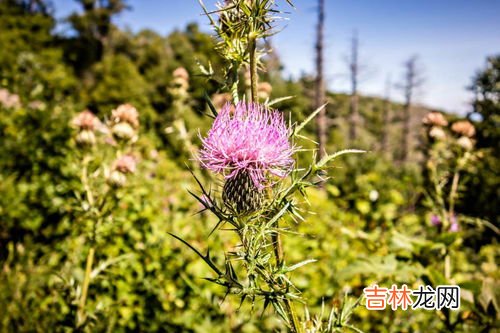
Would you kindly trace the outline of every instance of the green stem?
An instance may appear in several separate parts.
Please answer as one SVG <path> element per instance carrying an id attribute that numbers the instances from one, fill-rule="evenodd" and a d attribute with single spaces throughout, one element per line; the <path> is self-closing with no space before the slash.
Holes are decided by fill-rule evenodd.
<path id="1" fill-rule="evenodd" d="M 238 74 L 238 70 L 240 66 L 239 64 L 233 63 L 232 76 L 232 81 L 231 92 L 233 100 L 235 104 L 239 102 L 238 87 L 239 81 Z"/>
<path id="2" fill-rule="evenodd" d="M 86 267 L 85 274 L 82 287 L 82 292 L 78 307 L 77 316 L 77 326 L 80 326 L 85 320 L 85 306 L 89 287 L 90 283 L 92 267 L 94 259 L 95 252 L 95 248 L 92 246 L 89 250 L 86 261 Z"/>
<path id="3" fill-rule="evenodd" d="M 448 282 L 451 277 L 451 259 L 450 254 L 448 249 L 447 252 L 445 256 L 444 269 L 444 273 L 445 277 Z"/>
<path id="4" fill-rule="evenodd" d="M 289 323 L 293 333 L 302 333 L 303 331 L 301 324 L 298 318 L 296 310 L 292 300 L 288 299 L 285 294 L 284 299 L 285 310 L 289 318 Z M 277 266 L 281 267 L 283 263 L 283 251 L 281 237 L 281 235 L 278 230 L 273 236 L 273 243 Z M 276 221 L 276 228 L 278 229 L 279 225 Z"/>
<path id="5" fill-rule="evenodd" d="M 257 88 L 258 84 L 257 61 L 257 45 L 256 38 L 252 36 L 249 37 L 250 59 L 250 64 L 251 86 L 251 96 L 252 102 L 257 103 L 258 101 Z"/>
<path id="6" fill-rule="evenodd" d="M 459 174 L 459 170 L 457 170 L 454 174 L 450 193 L 449 198 L 449 218 L 451 219 L 454 213 L 454 210 L 455 200 L 458 188 L 459 179 L 460 175 Z"/>
<path id="7" fill-rule="evenodd" d="M 82 285 L 82 290 L 80 299 L 78 305 L 76 321 L 78 327 L 84 323 L 86 315 L 85 314 L 85 308 L 88 291 L 90 283 L 91 275 L 95 252 L 95 246 L 96 232 L 97 222 L 94 221 L 93 224 L 91 240 L 91 246 L 88 253 L 86 260 L 86 266 L 84 278 Z M 90 162 L 90 158 L 87 154 L 83 159 L 82 168 L 82 172 L 81 179 L 86 195 L 87 200 L 90 207 L 94 207 L 94 199 L 92 191 L 90 187 L 88 176 L 88 166 Z"/>

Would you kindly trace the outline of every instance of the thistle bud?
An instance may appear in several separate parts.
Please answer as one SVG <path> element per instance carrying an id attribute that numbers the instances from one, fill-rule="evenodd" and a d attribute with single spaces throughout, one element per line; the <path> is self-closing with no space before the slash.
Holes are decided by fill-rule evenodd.
<path id="1" fill-rule="evenodd" d="M 442 127 L 447 126 L 448 123 L 442 113 L 433 111 L 426 114 L 422 120 L 422 123 L 426 125 L 433 126 L 438 126 Z"/>
<path id="2" fill-rule="evenodd" d="M 96 141 L 95 133 L 91 130 L 83 130 L 78 133 L 76 137 L 76 141 L 79 145 L 86 146 L 91 146 L 95 145 Z"/>
<path id="3" fill-rule="evenodd" d="M 113 170 L 109 175 L 107 179 L 107 182 L 110 186 L 118 188 L 118 187 L 122 187 L 125 185 L 126 181 L 126 175 L 121 172 L 117 170 Z"/>
<path id="4" fill-rule="evenodd" d="M 136 108 L 130 104 L 122 104 L 112 111 L 111 119 L 113 123 L 127 123 L 135 129 L 139 127 L 139 116 L 138 112 Z"/>
<path id="5" fill-rule="evenodd" d="M 474 145 L 472 140 L 468 137 L 464 136 L 462 136 L 457 140 L 457 144 L 465 150 L 470 151 L 468 150 L 472 150 L 473 146 Z"/>
<path id="6" fill-rule="evenodd" d="M 224 203 L 229 209 L 238 214 L 249 214 L 259 210 L 262 206 L 265 198 L 265 193 L 263 190 L 256 187 L 248 172 L 244 171 L 240 171 L 237 175 L 227 180 L 226 181 L 223 188 L 222 198 Z"/>
<path id="7" fill-rule="evenodd" d="M 136 169 L 136 160 L 133 156 L 129 155 L 124 155 L 117 159 L 113 164 L 113 169 L 118 171 L 124 174 L 135 173 Z"/>
<path id="8" fill-rule="evenodd" d="M 258 97 L 261 99 L 265 100 L 269 98 L 271 94 L 272 90 L 272 87 L 270 83 L 266 82 L 262 82 L 258 84 Z"/>
<path id="9" fill-rule="evenodd" d="M 7 89 L 0 89 L 0 105 L 1 105 L 8 109 L 13 108 L 17 108 L 21 107 L 21 103 L 19 95 L 14 94 L 10 93 Z"/>
<path id="10" fill-rule="evenodd" d="M 124 140 L 131 140 L 135 138 L 136 136 L 136 132 L 132 126 L 129 123 L 125 122 L 121 122 L 116 124 L 111 128 L 112 133 L 116 138 Z"/>
<path id="11" fill-rule="evenodd" d="M 432 216 L 431 214 L 430 220 L 431 224 L 435 226 L 440 226 L 442 223 L 441 219 L 438 215 L 434 214 Z"/>
<path id="12" fill-rule="evenodd" d="M 189 88 L 189 82 L 184 79 L 179 77 L 173 79 L 173 84 L 174 88 L 176 88 L 185 91 Z"/>
<path id="13" fill-rule="evenodd" d="M 475 130 L 474 126 L 470 122 L 466 120 L 461 120 L 463 121 L 458 121 L 454 123 L 451 127 L 451 130 L 456 133 L 462 136 L 465 136 L 470 138 L 474 136 L 475 134 Z"/>
<path id="14" fill-rule="evenodd" d="M 174 70 L 173 74 L 174 78 L 180 78 L 185 80 L 186 81 L 190 80 L 189 79 L 189 74 L 185 68 L 181 67 L 180 67 L 175 70 Z"/>
<path id="15" fill-rule="evenodd" d="M 441 140 L 445 138 L 446 138 L 446 134 L 442 128 L 437 126 L 433 126 L 430 130 L 429 132 L 429 136 L 434 139 L 437 140 Z"/>
<path id="16" fill-rule="evenodd" d="M 121 187 L 125 185 L 127 180 L 126 174 L 130 174 L 135 173 L 136 169 L 136 160 L 133 156 L 129 155 L 123 155 L 113 162 L 112 168 L 111 172 L 107 178 L 107 182 L 110 186 L 115 187 Z"/>
<path id="17" fill-rule="evenodd" d="M 84 110 L 77 115 L 72 119 L 72 126 L 73 126 L 81 130 L 88 130 L 93 131 L 97 129 L 100 125 L 101 124 L 99 120 L 93 113 L 88 110 Z"/>

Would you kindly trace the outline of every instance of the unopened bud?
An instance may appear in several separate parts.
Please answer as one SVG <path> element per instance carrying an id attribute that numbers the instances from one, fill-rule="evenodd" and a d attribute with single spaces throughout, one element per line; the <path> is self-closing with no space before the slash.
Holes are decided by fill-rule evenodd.
<path id="1" fill-rule="evenodd" d="M 136 160 L 133 156 L 129 155 L 123 155 L 114 162 L 113 166 L 113 170 L 116 170 L 124 174 L 130 173 L 134 173 L 136 170 L 136 164 L 137 164 Z"/>
<path id="2" fill-rule="evenodd" d="M 475 132 L 475 127 L 470 122 L 466 120 L 461 120 L 463 121 L 458 121 L 452 124 L 451 128 L 453 132 L 463 136 L 469 137 L 469 138 L 474 136 L 476 131 Z"/>
<path id="3" fill-rule="evenodd" d="M 126 183 L 126 179 L 127 181 L 125 174 L 117 170 L 112 170 L 107 179 L 107 182 L 110 186 L 115 187 L 123 187 Z"/>
<path id="4" fill-rule="evenodd" d="M 446 136 L 446 134 L 442 128 L 437 126 L 433 126 L 429 132 L 429 136 L 437 140 L 441 140 L 445 138 Z"/>
<path id="5" fill-rule="evenodd" d="M 270 83 L 266 82 L 262 82 L 258 84 L 258 97 L 261 99 L 268 99 L 270 96 L 272 91 L 272 87 Z"/>
<path id="6" fill-rule="evenodd" d="M 473 144 L 472 140 L 468 137 L 464 136 L 462 136 L 457 140 L 457 144 L 465 150 L 470 150 L 473 148 Z"/>
<path id="7" fill-rule="evenodd" d="M 91 130 L 82 130 L 77 134 L 76 138 L 76 142 L 81 145 L 84 146 L 93 146 L 96 142 L 96 138 L 94 132 Z"/>
<path id="8" fill-rule="evenodd" d="M 132 126 L 129 123 L 125 122 L 121 122 L 114 125 L 113 125 L 112 129 L 112 133 L 116 138 L 124 140 L 131 140 L 136 136 L 136 132 Z"/>
<path id="9" fill-rule="evenodd" d="M 426 125 L 433 126 L 447 126 L 448 122 L 447 121 L 442 113 L 433 111 L 426 114 L 422 120 L 422 123 Z"/>

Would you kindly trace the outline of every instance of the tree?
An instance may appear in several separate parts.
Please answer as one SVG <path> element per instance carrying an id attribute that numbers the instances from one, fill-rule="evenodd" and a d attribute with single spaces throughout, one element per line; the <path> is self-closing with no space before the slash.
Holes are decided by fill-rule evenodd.
<path id="1" fill-rule="evenodd" d="M 319 7 L 318 8 L 318 15 L 316 49 L 316 68 L 315 91 L 315 108 L 318 108 L 325 104 L 326 96 L 325 89 L 323 61 L 324 37 L 325 4 L 325 0 L 318 0 Z M 319 151 L 318 158 L 321 159 L 326 153 L 327 129 L 326 109 L 324 107 L 319 113 L 316 119 L 317 129 L 317 136 L 319 147 Z"/>
<path id="2" fill-rule="evenodd" d="M 389 146 L 388 144 L 390 119 L 391 119 L 391 100 L 390 102 L 391 94 L 391 79 L 389 75 L 386 80 L 385 93 L 382 110 L 382 132 L 381 145 L 381 149 L 384 154 L 387 154 Z"/>
<path id="3" fill-rule="evenodd" d="M 70 69 L 64 64 L 61 50 L 57 46 L 54 38 L 51 33 L 55 26 L 55 20 L 51 13 L 51 5 L 50 1 L 32 0 L 2 0 L 0 4 L 0 80 L 3 86 L 25 98 L 43 98 L 51 99 L 56 96 L 67 95 L 76 83 Z"/>
<path id="4" fill-rule="evenodd" d="M 496 225 L 500 224 L 498 210 L 498 199 L 500 195 L 500 157 L 500 54 L 487 59 L 485 68 L 478 72 L 473 78 L 470 89 L 475 95 L 475 99 L 472 104 L 472 111 L 467 115 L 471 120 L 476 119 L 475 125 L 476 129 L 477 148 L 482 150 L 482 157 L 474 165 L 475 172 L 471 173 L 468 180 L 463 186 L 468 189 L 463 194 L 461 210 L 466 214 L 484 218 Z"/>
<path id="5" fill-rule="evenodd" d="M 496 155 L 499 156 L 500 152 L 500 62 L 500 55 L 496 55 L 488 58 L 484 69 L 476 74 L 473 79 L 473 83 L 470 89 L 474 92 L 475 98 L 473 105 L 473 109 L 468 116 L 470 118 L 478 117 L 480 121 L 477 125 L 477 143 L 478 147 L 490 147 L 496 149 Z"/>
<path id="6" fill-rule="evenodd" d="M 359 98 L 358 94 L 359 66 L 358 52 L 359 44 L 358 36 L 356 30 L 353 34 L 351 42 L 351 52 L 350 56 L 349 65 L 351 85 L 350 107 L 349 116 L 349 138 L 351 142 L 355 141 L 357 138 L 357 128 L 359 124 Z"/>
<path id="7" fill-rule="evenodd" d="M 101 60 L 104 55 L 104 51 L 110 43 L 110 37 L 113 26 L 112 22 L 112 18 L 127 8 L 126 0 L 75 0 L 82 5 L 83 13 L 74 13 L 69 16 L 68 20 L 77 34 L 77 38 L 72 41 L 68 46 L 68 51 L 73 54 L 69 57 L 76 60 L 74 64 L 79 74 L 85 74 L 88 69 L 95 63 Z"/>
<path id="8" fill-rule="evenodd" d="M 418 56 L 411 56 L 404 64 L 404 69 L 405 69 L 403 81 L 399 86 L 403 91 L 405 101 L 403 109 L 402 126 L 401 155 L 400 160 L 403 162 L 407 161 L 410 149 L 410 143 L 413 132 L 411 128 L 411 111 L 415 90 L 422 85 L 423 81 L 418 64 Z"/>

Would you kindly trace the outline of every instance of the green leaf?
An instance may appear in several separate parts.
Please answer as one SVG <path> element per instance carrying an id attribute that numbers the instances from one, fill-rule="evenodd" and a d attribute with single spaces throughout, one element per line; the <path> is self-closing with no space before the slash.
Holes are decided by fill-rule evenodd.
<path id="1" fill-rule="evenodd" d="M 310 263 L 316 262 L 318 260 L 314 259 L 308 259 L 303 261 L 288 267 L 284 267 L 286 268 L 284 269 L 286 272 L 290 272 L 295 270 L 301 267 Z"/>
<path id="2" fill-rule="evenodd" d="M 108 268 L 122 261 L 132 258 L 135 255 L 131 253 L 127 254 L 126 254 L 118 256 L 119 257 L 109 259 L 102 263 L 94 269 L 92 270 L 91 275 L 91 279 L 93 279 L 97 277 L 97 276 Z"/>
<path id="3" fill-rule="evenodd" d="M 218 114 L 215 107 L 211 101 L 211 100 L 207 93 L 205 91 L 204 95 L 205 99 L 206 100 L 209 107 L 214 117 L 217 117 L 218 115 Z"/>
<path id="4" fill-rule="evenodd" d="M 268 102 L 267 105 L 267 106 L 271 106 L 275 104 L 277 104 L 284 101 L 289 100 L 295 97 L 296 96 L 284 96 L 286 97 L 282 97 L 274 99 L 273 100 Z"/>
<path id="5" fill-rule="evenodd" d="M 209 256 L 209 252 L 207 250 L 207 255 L 203 255 L 195 248 L 190 244 L 181 238 L 169 232 L 168 233 L 168 234 L 180 241 L 187 246 L 192 250 L 201 258 L 220 276 L 224 275 L 212 261 Z"/>
<path id="6" fill-rule="evenodd" d="M 297 136 L 300 131 L 320 112 L 325 108 L 327 104 L 324 104 L 311 113 L 304 121 L 295 127 L 293 132 L 293 136 Z"/>
<path id="7" fill-rule="evenodd" d="M 346 149 L 340 151 L 333 154 L 330 154 L 325 156 L 315 165 L 316 169 L 321 169 L 324 167 L 331 161 L 342 155 L 347 154 L 351 154 L 358 153 L 358 154 L 362 153 L 366 153 L 366 151 L 365 150 L 353 149 Z"/>

